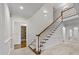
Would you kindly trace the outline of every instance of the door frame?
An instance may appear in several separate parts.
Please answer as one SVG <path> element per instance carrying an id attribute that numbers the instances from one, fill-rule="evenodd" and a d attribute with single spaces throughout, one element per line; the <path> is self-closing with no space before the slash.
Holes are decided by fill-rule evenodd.
<path id="1" fill-rule="evenodd" d="M 25 26 L 26 28 L 26 40 L 25 38 L 26 43 L 26 47 L 27 47 L 27 26 L 23 25 L 21 25 L 20 28 L 23 26 Z M 22 36 L 21 38 L 21 49 L 22 47 Z M 21 35 L 21 34 L 20 33 L 20 35 Z M 25 48 L 25 47 L 24 46 L 24 48 Z"/>
<path id="2" fill-rule="evenodd" d="M 20 29 L 22 25 L 23 26 L 26 26 L 26 40 L 27 45 L 25 46 L 28 46 L 28 38 L 27 40 L 28 35 L 27 37 L 28 32 L 27 31 L 28 31 L 27 28 L 28 28 L 26 22 L 24 20 L 24 22 L 17 20 L 12 20 L 12 26 L 11 24 L 12 28 L 12 50 L 14 50 L 14 39 L 13 34 L 14 36 L 14 31 L 15 25 L 14 27 L 15 23 L 15 22 L 20 23 Z"/>

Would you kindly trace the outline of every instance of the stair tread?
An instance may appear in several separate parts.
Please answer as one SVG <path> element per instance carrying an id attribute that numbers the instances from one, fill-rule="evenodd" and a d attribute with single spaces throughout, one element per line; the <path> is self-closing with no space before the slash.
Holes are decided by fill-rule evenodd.
<path id="1" fill-rule="evenodd" d="M 43 45 L 40 45 L 40 47 L 43 47 Z"/>
<path id="2" fill-rule="evenodd" d="M 42 39 L 45 40 L 49 40 L 47 39 Z"/>
<path id="3" fill-rule="evenodd" d="M 54 33 L 53 31 L 52 33 Z"/>
<path id="4" fill-rule="evenodd" d="M 45 36 L 49 38 L 52 36 Z"/>
<path id="5" fill-rule="evenodd" d="M 53 34 L 48 34 L 51 35 Z"/>
<path id="6" fill-rule="evenodd" d="M 46 35 L 49 36 L 51 35 Z"/>
<path id="7" fill-rule="evenodd" d="M 53 31 L 55 31 L 57 29 L 55 28 Z"/>
<path id="8" fill-rule="evenodd" d="M 39 42 L 42 43 L 47 43 L 45 42 Z"/>

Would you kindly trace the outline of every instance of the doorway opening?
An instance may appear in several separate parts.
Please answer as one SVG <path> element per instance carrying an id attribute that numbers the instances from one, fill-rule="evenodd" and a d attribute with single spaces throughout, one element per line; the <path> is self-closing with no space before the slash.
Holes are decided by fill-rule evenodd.
<path id="1" fill-rule="evenodd" d="M 20 31 L 18 30 L 20 33 L 20 37 L 19 35 L 20 39 L 20 44 L 14 44 L 14 49 L 24 48 L 27 47 L 26 38 L 26 26 L 20 26 Z"/>
<path id="2" fill-rule="evenodd" d="M 23 48 L 27 46 L 26 43 L 26 26 L 21 26 L 21 48 Z"/>

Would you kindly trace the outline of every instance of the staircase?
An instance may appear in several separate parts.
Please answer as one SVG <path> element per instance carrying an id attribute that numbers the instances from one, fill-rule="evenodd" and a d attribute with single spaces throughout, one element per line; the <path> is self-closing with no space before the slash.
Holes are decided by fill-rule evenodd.
<path id="1" fill-rule="evenodd" d="M 49 39 L 50 41 L 50 39 L 53 35 L 55 32 L 60 26 L 63 22 L 63 12 L 67 11 L 65 10 L 63 11 L 61 11 L 61 15 L 48 26 L 41 32 L 37 35 L 36 35 L 38 39 L 33 40 L 29 46 L 29 47 L 32 51 L 38 55 L 38 54 L 42 54 L 40 53 L 44 50 L 42 49 L 45 44 L 45 42 L 46 44 Z M 36 46 L 36 41 L 38 44 Z M 71 8 L 67 9 L 68 10 Z M 37 48 L 35 47 L 38 46 Z M 36 51 L 37 50 L 39 51 Z"/>

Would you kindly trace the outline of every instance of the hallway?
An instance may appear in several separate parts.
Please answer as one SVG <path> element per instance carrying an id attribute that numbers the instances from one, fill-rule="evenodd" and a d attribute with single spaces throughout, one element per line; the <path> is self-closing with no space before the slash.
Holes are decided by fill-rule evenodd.
<path id="1" fill-rule="evenodd" d="M 21 4 L 15 3 L 2 3 L 4 4 L 0 4 L 0 55 L 30 55 L 56 55 L 54 54 L 59 55 L 72 55 L 79 54 L 79 17 L 78 13 L 76 9 L 76 6 L 77 8 L 79 4 L 75 5 L 75 3 L 38 3 L 40 4 L 36 3 L 28 3 L 30 4 L 24 3 L 19 3 Z M 27 48 L 24 48 L 25 47 Z M 31 48 L 28 48 L 29 47 Z M 17 49 L 18 48 L 20 49 Z"/>

